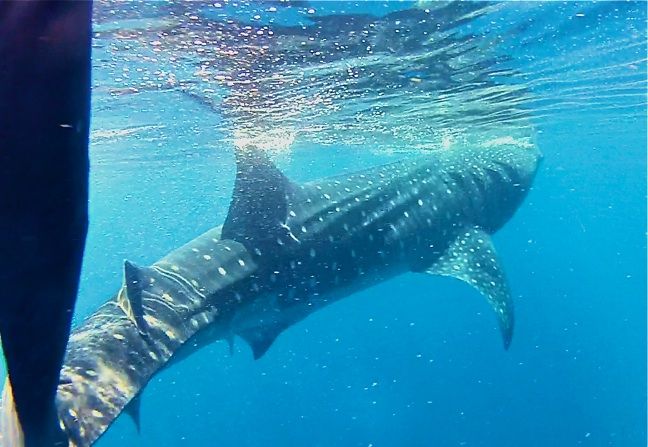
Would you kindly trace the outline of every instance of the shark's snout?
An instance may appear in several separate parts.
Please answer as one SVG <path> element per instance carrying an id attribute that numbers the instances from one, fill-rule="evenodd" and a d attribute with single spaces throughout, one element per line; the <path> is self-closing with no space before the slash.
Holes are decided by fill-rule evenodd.
<path id="1" fill-rule="evenodd" d="M 522 147 L 517 150 L 518 154 L 514 157 L 516 162 L 513 165 L 519 178 L 519 182 L 526 192 L 531 187 L 538 170 L 543 157 L 538 147 L 535 144 L 528 147 Z"/>

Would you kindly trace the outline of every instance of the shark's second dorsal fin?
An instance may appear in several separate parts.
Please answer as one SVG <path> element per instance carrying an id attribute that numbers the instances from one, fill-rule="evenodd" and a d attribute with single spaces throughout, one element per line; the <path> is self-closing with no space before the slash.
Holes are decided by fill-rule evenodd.
<path id="1" fill-rule="evenodd" d="M 275 326 L 269 326 L 240 332 L 239 334 L 251 347 L 254 359 L 257 360 L 265 354 L 275 340 L 285 327 L 283 326 L 277 325 Z"/>
<path id="2" fill-rule="evenodd" d="M 508 286 L 502 269 L 499 264 L 495 251 L 490 238 L 483 230 L 476 228 L 468 228 L 458 236 L 445 252 L 426 272 L 432 274 L 455 277 L 475 287 L 481 294 L 485 296 L 496 313 L 503 339 L 504 346 L 507 350 L 511 341 L 514 323 L 513 305 Z"/>
<path id="3" fill-rule="evenodd" d="M 124 409 L 124 412 L 130 416 L 134 423 L 138 434 L 141 434 L 141 392 L 134 396 Z"/>
<path id="4" fill-rule="evenodd" d="M 262 150 L 254 148 L 239 148 L 236 152 L 236 163 L 237 169 L 233 195 L 227 217 L 222 228 L 222 238 L 234 240 L 248 247 L 275 235 L 287 218 L 289 198 L 293 190 L 293 185 Z"/>
<path id="5" fill-rule="evenodd" d="M 124 263 L 124 285 L 120 290 L 118 296 L 118 301 L 119 305 L 136 326 L 140 334 L 147 334 L 149 328 L 144 316 L 144 312 L 142 300 L 142 296 L 143 290 L 146 285 L 147 277 L 146 268 L 139 267 L 127 260 Z"/>

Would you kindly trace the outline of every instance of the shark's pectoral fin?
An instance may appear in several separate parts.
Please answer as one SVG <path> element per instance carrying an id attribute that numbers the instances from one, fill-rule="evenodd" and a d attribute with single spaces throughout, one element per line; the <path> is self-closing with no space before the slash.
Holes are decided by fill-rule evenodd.
<path id="1" fill-rule="evenodd" d="M 252 350 L 254 359 L 257 360 L 265 354 L 277 337 L 283 329 L 283 327 L 264 326 L 256 329 L 248 330 L 239 332 L 239 334 L 250 346 Z"/>
<path id="2" fill-rule="evenodd" d="M 137 266 L 133 263 L 126 260 L 124 263 L 124 285 L 120 290 L 118 294 L 118 304 L 135 325 L 140 333 L 144 335 L 148 333 L 149 329 L 148 324 L 145 319 L 142 298 L 142 294 L 148 277 L 153 277 L 147 274 L 147 268 Z"/>
<path id="3" fill-rule="evenodd" d="M 504 346 L 507 350 L 511 341 L 514 323 L 514 311 L 511 296 L 504 273 L 498 262 L 496 253 L 489 235 L 480 229 L 476 228 L 468 228 L 450 245 L 446 251 L 426 272 L 430 274 L 449 276 L 459 279 L 475 287 L 481 294 L 485 296 L 496 313 L 503 339 Z"/>
<path id="4" fill-rule="evenodd" d="M 142 433 L 141 432 L 141 392 L 135 395 L 124 409 L 124 412 L 130 416 L 134 423 L 138 434 Z"/>

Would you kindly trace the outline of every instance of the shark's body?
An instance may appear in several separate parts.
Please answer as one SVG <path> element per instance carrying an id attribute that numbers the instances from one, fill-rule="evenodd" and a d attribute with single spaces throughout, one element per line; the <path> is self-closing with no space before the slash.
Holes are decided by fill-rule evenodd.
<path id="1" fill-rule="evenodd" d="M 80 327 L 73 332 L 61 374 L 57 403 L 62 426 L 75 446 L 90 446 L 139 393 L 151 377 L 174 357 L 183 356 L 183 346 L 197 346 L 238 335 L 251 345 L 255 358 L 261 356 L 281 332 L 314 311 L 349 294 L 405 272 L 422 272 L 454 276 L 471 284 L 486 296 L 497 314 L 506 347 L 510 342 L 513 324 L 512 306 L 506 283 L 488 236 L 501 227 L 514 213 L 530 187 L 540 157 L 536 149 L 511 146 L 472 151 L 446 151 L 353 174 L 297 186 L 282 175 L 263 153 L 241 150 L 237 155 L 237 177 L 230 211 L 222 228 L 213 229 L 148 267 L 137 267 L 126 261 L 124 285 L 115 298 L 107 302 Z"/>

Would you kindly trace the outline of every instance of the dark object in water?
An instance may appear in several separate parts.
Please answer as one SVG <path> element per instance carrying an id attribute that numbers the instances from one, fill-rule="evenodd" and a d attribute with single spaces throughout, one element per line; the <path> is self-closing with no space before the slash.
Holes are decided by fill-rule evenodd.
<path id="1" fill-rule="evenodd" d="M 54 400 L 69 333 L 76 297 L 87 228 L 88 168 L 88 140 L 90 109 L 90 85 L 91 1 L 2 1 L 0 6 L 0 280 L 3 289 L 0 298 L 0 332 L 16 410 L 20 424 L 12 440 L 4 433 L 4 445 L 21 445 L 20 427 L 27 446 L 67 445 L 67 437 L 60 431 Z"/>

